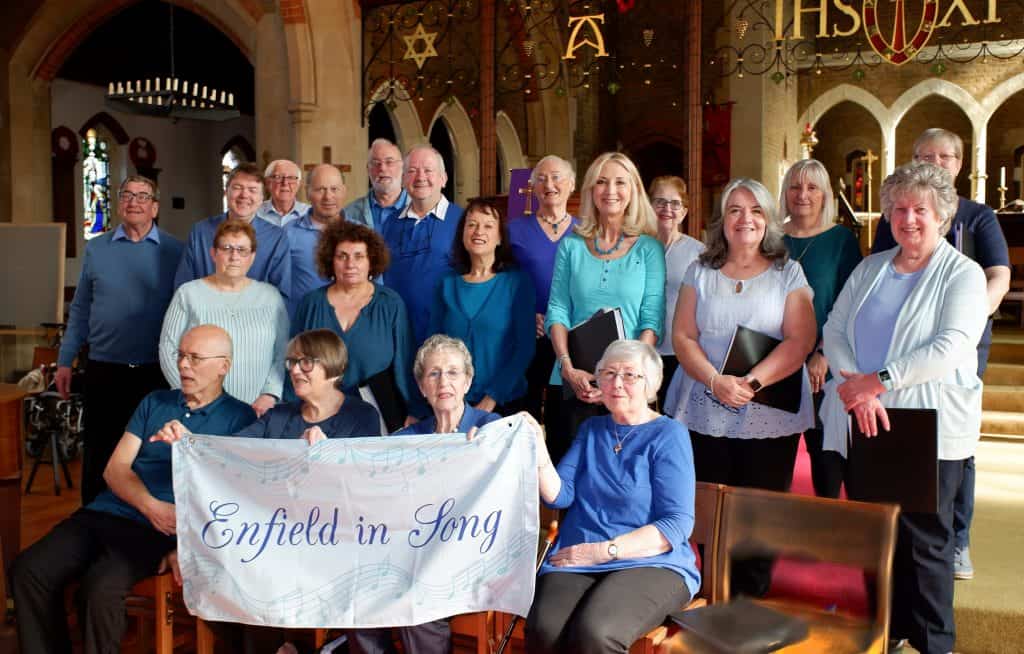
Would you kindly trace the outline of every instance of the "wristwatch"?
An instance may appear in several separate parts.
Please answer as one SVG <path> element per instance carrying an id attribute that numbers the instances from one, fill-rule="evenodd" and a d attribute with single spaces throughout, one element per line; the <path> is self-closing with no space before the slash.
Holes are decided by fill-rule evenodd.
<path id="1" fill-rule="evenodd" d="M 755 378 L 749 378 L 748 383 L 753 391 L 756 393 L 758 391 L 762 388 L 762 384 Z"/>
<path id="2" fill-rule="evenodd" d="M 877 372 L 877 376 L 886 391 L 893 391 L 893 381 L 889 372 L 887 369 L 883 369 Z"/>
<path id="3" fill-rule="evenodd" d="M 607 551 L 612 560 L 617 560 L 618 556 L 618 546 L 614 541 L 610 541 L 608 546 Z"/>

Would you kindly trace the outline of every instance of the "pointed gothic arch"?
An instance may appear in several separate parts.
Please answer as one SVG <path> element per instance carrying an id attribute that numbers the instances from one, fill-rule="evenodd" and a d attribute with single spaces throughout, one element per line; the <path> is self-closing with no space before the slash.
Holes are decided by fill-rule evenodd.
<path id="1" fill-rule="evenodd" d="M 453 97 L 451 101 L 442 103 L 430 123 L 431 130 L 437 120 L 442 120 L 447 128 L 452 141 L 455 166 L 455 188 L 452 200 L 459 204 L 463 204 L 469 198 L 479 194 L 480 184 L 480 153 L 474 129 L 468 114 L 459 100 Z"/>

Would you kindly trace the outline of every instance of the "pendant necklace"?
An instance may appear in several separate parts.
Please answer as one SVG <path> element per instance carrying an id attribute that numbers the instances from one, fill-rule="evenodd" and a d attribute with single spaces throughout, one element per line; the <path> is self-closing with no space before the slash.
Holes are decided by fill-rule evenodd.
<path id="1" fill-rule="evenodd" d="M 615 253 L 621 246 L 624 241 L 625 233 L 620 231 L 619 237 L 613 246 L 609 249 L 605 250 L 600 247 L 599 242 L 599 237 L 595 235 L 594 240 L 594 250 L 600 255 L 609 255 Z"/>
<path id="2" fill-rule="evenodd" d="M 627 432 L 624 436 L 620 437 L 618 433 L 618 426 L 612 421 L 612 433 L 616 440 L 616 442 L 612 449 L 617 456 L 622 451 L 624 441 L 640 426 L 635 426 Z"/>
<path id="3" fill-rule="evenodd" d="M 552 234 L 557 234 L 558 231 L 562 223 L 566 221 L 568 217 L 568 212 L 562 218 L 555 221 L 550 221 L 543 217 L 538 216 L 543 222 L 551 228 Z"/>
<path id="4" fill-rule="evenodd" d="M 820 234 L 811 238 L 808 244 L 804 248 L 798 257 L 795 258 L 796 262 L 801 263 L 804 256 L 814 243 L 820 235 Z"/>

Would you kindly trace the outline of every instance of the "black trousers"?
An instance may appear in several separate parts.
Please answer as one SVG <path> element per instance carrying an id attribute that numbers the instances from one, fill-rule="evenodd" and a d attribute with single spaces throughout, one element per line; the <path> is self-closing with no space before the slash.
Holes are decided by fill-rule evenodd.
<path id="1" fill-rule="evenodd" d="M 823 449 L 823 431 L 821 422 L 818 414 L 823 397 L 823 391 L 813 395 L 815 418 L 815 427 L 804 432 L 803 436 L 810 460 L 812 481 L 815 494 L 820 497 L 838 498 L 845 478 L 846 460 L 840 453 Z"/>
<path id="2" fill-rule="evenodd" d="M 530 412 L 539 424 L 545 424 L 547 408 L 547 403 L 545 397 L 555 360 L 553 347 L 549 338 L 545 336 L 535 340 L 535 352 L 526 373 L 528 388 L 525 398 L 525 410 Z M 547 394 L 548 399 L 552 396 Z"/>
<path id="3" fill-rule="evenodd" d="M 772 438 L 748 439 L 710 436 L 690 431 L 694 457 L 696 480 L 700 481 L 786 492 L 790 489 L 799 442 L 800 434 Z M 770 557 L 752 557 L 744 559 L 735 559 L 731 571 L 731 593 L 759 597 L 767 593 L 771 582 L 771 570 L 774 559 Z"/>
<path id="4" fill-rule="evenodd" d="M 11 569 L 11 589 L 15 604 L 21 654 L 69 654 L 72 650 L 64 603 L 66 585 L 77 579 L 81 582 L 76 597 L 79 621 L 83 630 L 83 649 L 86 654 L 119 653 L 126 624 L 124 599 L 135 583 L 156 573 L 162 558 L 176 546 L 176 538 L 161 534 L 148 526 L 130 519 L 87 509 L 79 509 L 16 558 Z"/>
<path id="5" fill-rule="evenodd" d="M 657 410 L 662 413 L 665 413 L 665 403 L 668 388 L 675 372 L 679 365 L 678 361 L 674 355 L 661 355 L 661 359 L 663 364 L 663 381 L 657 393 Z"/>
<path id="6" fill-rule="evenodd" d="M 893 565 L 893 590 L 890 634 L 892 638 L 907 638 L 913 647 L 923 654 L 944 654 L 952 651 L 955 642 L 953 556 L 954 541 L 953 518 L 953 506 L 956 493 L 961 484 L 966 460 L 949 461 L 939 460 L 938 490 L 939 508 L 938 513 L 901 513 L 899 517 L 896 548 Z"/>
<path id="7" fill-rule="evenodd" d="M 603 573 L 554 572 L 543 575 L 538 579 L 535 597 L 526 624 L 526 651 L 532 654 L 578 652 L 582 654 L 625 653 L 637 639 L 664 621 L 667 615 L 680 609 L 691 597 L 681 577 L 671 570 L 653 567 L 639 567 Z"/>
<path id="8" fill-rule="evenodd" d="M 404 654 L 446 654 L 451 651 L 451 631 L 448 619 L 442 619 L 414 626 L 397 628 Z M 348 634 L 349 654 L 391 654 L 395 651 L 391 635 L 391 628 L 350 630 Z"/>
<path id="9" fill-rule="evenodd" d="M 168 387 L 158 364 L 131 365 L 102 362 L 90 359 L 87 364 L 84 383 L 84 444 L 81 485 L 82 506 L 86 506 L 101 492 L 107 488 L 102 474 L 117 444 L 123 435 L 127 424 L 142 399 L 151 391 Z M 151 435 L 138 435 L 146 438 Z"/>

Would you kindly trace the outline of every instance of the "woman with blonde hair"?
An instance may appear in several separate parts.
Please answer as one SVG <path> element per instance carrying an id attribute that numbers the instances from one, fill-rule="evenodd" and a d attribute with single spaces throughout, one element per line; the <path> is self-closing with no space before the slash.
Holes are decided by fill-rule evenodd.
<path id="1" fill-rule="evenodd" d="M 550 435 L 549 446 L 556 462 L 565 453 L 580 423 L 589 417 L 603 413 L 601 388 L 594 386 L 594 371 L 575 368 L 568 350 L 568 330 L 604 308 L 620 308 L 625 338 L 639 340 L 655 347 L 662 337 L 665 299 L 665 261 L 663 248 L 656 239 L 655 216 L 635 164 L 623 153 L 609 152 L 599 156 L 588 169 L 581 188 L 580 221 L 574 233 L 562 242 L 557 251 L 545 326 L 549 333 L 557 359 L 552 375 L 552 384 L 562 384 L 568 397 L 563 411 L 562 428 Z"/>

